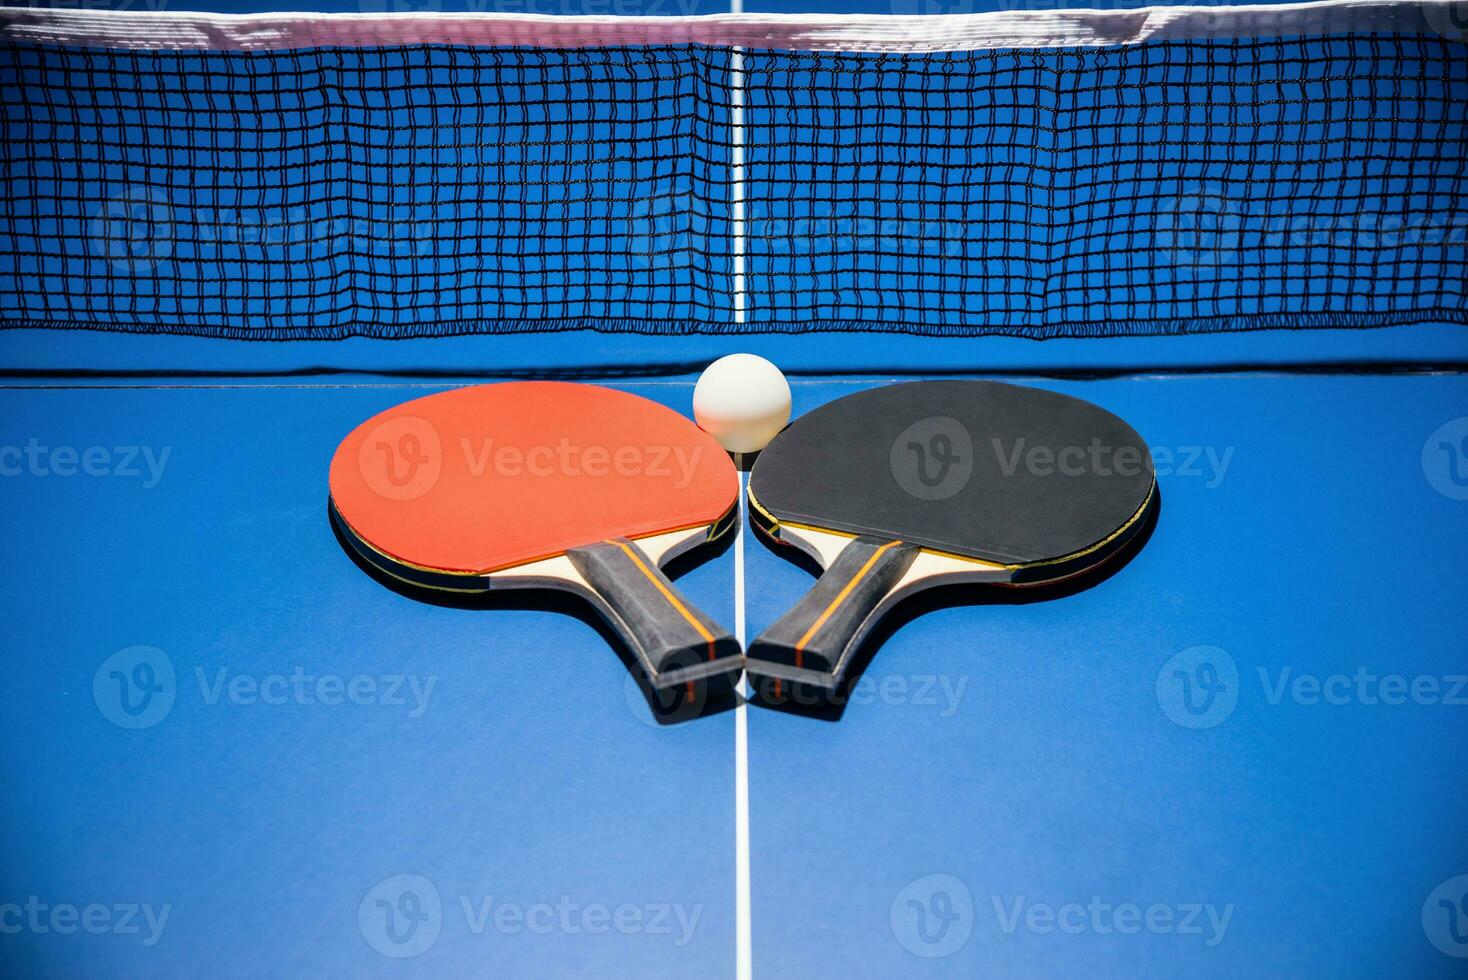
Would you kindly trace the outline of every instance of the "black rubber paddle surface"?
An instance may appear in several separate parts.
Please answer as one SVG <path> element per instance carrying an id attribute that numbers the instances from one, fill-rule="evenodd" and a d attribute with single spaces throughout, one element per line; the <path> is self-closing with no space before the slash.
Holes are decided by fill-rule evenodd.
<path id="1" fill-rule="evenodd" d="M 751 493 L 760 508 L 779 522 L 905 542 L 941 552 L 1005 564 L 1047 563 L 1086 551 L 1132 521 L 1148 498 L 1153 481 L 1149 454 L 1140 436 L 1120 418 L 1086 401 L 1044 390 L 984 381 L 933 381 L 899 384 L 867 390 L 833 401 L 801 417 L 761 452 L 750 477 Z"/>
<path id="2" fill-rule="evenodd" d="M 1126 423 L 1098 406 L 1050 391 L 991 382 L 954 380 L 899 384 L 862 391 L 813 410 L 786 429 L 761 453 L 751 473 L 749 491 L 753 512 L 769 533 L 815 557 L 825 570 L 807 595 L 755 639 L 746 651 L 746 671 L 759 699 L 770 704 L 809 690 L 822 699 L 838 691 L 863 637 L 903 597 L 947 584 L 1024 585 L 1059 581 L 1099 565 L 1132 541 L 1155 497 L 1150 455 L 1140 436 Z"/>

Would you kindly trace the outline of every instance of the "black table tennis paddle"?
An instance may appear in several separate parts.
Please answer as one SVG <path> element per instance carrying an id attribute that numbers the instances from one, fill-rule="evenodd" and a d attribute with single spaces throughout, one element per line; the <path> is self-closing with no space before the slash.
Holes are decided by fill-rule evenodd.
<path id="1" fill-rule="evenodd" d="M 1014 586 L 1050 583 L 1088 571 L 1119 552 L 1136 535 L 1156 497 L 1150 454 L 1141 437 L 1124 421 L 1091 403 L 1047 390 L 992 382 L 956 380 L 906 383 L 868 389 L 823 405 L 796 420 L 764 449 L 752 468 L 748 491 L 752 520 L 769 535 L 810 555 L 824 571 L 814 587 L 798 604 L 757 637 L 746 652 L 746 672 L 758 695 L 779 700 L 790 683 L 827 698 L 839 690 L 853 654 L 870 630 L 900 599 L 927 588 L 961 582 Z"/>

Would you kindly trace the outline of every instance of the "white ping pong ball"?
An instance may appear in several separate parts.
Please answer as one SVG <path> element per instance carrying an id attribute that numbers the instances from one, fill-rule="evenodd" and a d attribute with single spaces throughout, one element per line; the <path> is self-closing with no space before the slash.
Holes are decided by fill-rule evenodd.
<path id="1" fill-rule="evenodd" d="M 791 409 L 791 392 L 786 378 L 774 364 L 754 354 L 736 353 L 718 359 L 708 366 L 699 377 L 693 395 L 693 411 L 697 423 L 730 452 L 750 453 L 762 450 L 789 421 Z"/>

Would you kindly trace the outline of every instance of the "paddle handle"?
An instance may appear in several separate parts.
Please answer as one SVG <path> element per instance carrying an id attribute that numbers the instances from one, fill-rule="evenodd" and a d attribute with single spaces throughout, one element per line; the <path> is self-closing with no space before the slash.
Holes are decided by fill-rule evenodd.
<path id="1" fill-rule="evenodd" d="M 647 672 L 650 683 L 659 690 L 713 678 L 732 684 L 742 666 L 741 650 L 735 638 L 685 598 L 649 556 L 630 539 L 615 538 L 567 551 L 567 556 L 590 590 L 599 609 Z"/>
<path id="2" fill-rule="evenodd" d="M 833 694 L 838 687 L 852 653 L 875 620 L 873 616 L 901 580 L 921 550 L 916 546 L 862 535 L 849 542 L 804 598 L 754 640 L 746 654 L 746 668 L 758 694 L 765 697 L 780 696 L 776 689 L 782 680 L 809 685 Z"/>

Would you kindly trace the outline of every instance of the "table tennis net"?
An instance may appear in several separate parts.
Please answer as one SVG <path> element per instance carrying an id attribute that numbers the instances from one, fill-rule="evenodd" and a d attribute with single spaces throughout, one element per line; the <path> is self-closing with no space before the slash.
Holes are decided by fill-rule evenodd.
<path id="1" fill-rule="evenodd" d="M 588 328 L 663 333 L 849 329 L 956 335 L 1090 336 L 1286 327 L 1359 327 L 1422 321 L 1468 322 L 1468 113 L 1468 45 L 1432 4 L 1366 5 L 1376 16 L 1353 22 L 1349 5 L 1325 5 L 1326 18 L 1262 30 L 1195 10 L 1161 30 L 1074 16 L 1063 30 L 1023 13 L 962 18 L 841 21 L 824 33 L 774 18 L 665 21 L 666 26 L 502 32 L 503 21 L 436 19 L 426 37 L 384 17 L 363 41 L 364 17 L 269 32 L 175 29 L 197 21 L 73 14 L 59 26 L 42 12 L 0 11 L 0 102 L 5 160 L 0 217 L 0 324 L 271 339 L 410 336 Z"/>

